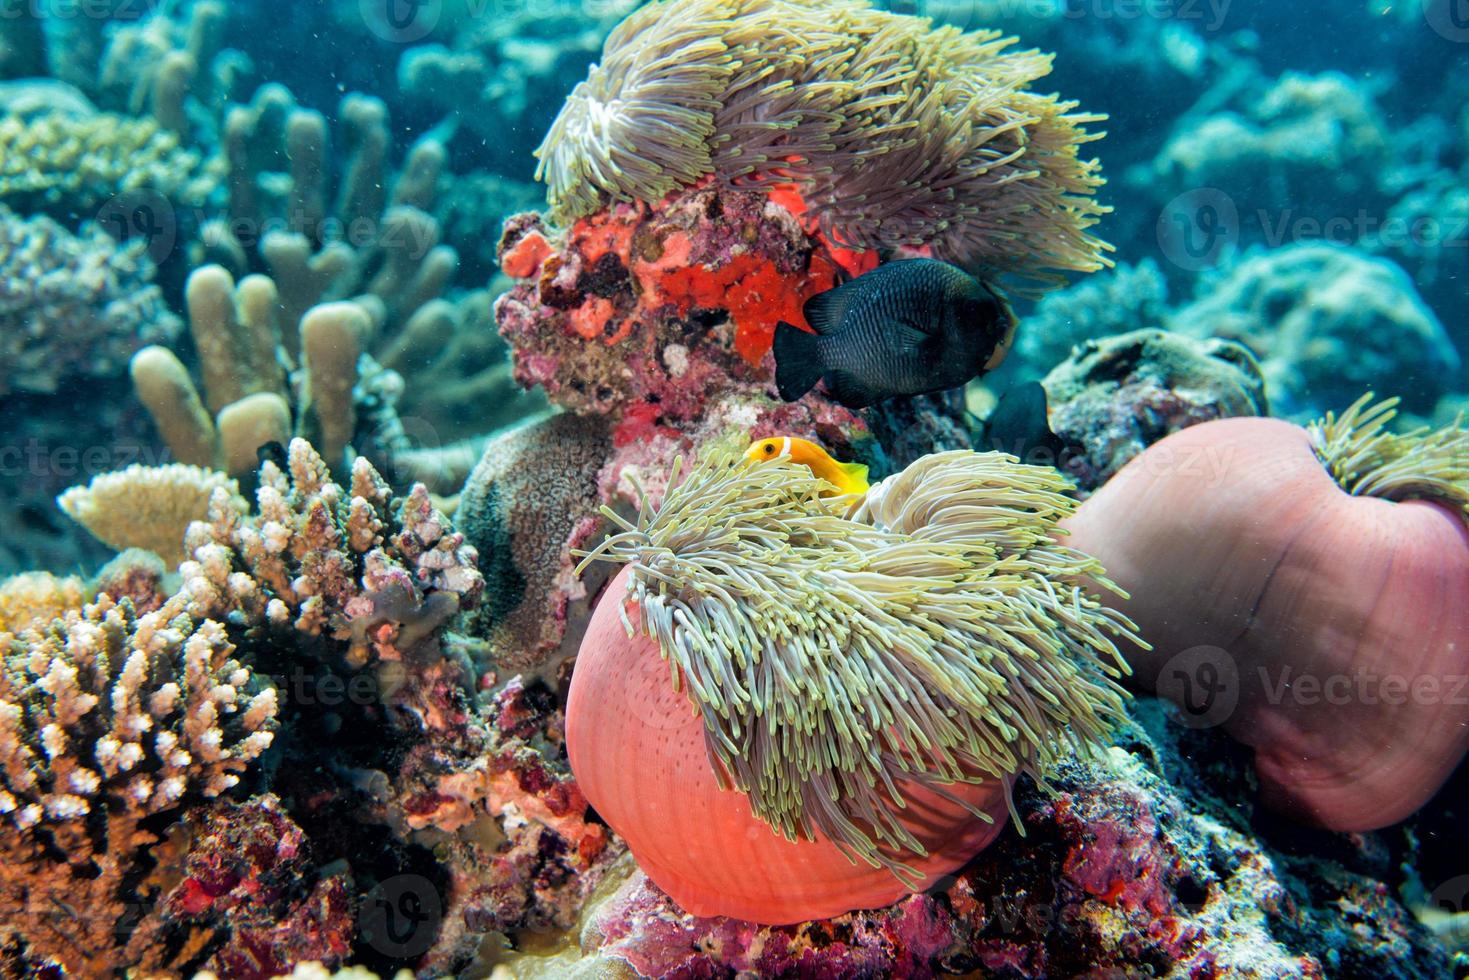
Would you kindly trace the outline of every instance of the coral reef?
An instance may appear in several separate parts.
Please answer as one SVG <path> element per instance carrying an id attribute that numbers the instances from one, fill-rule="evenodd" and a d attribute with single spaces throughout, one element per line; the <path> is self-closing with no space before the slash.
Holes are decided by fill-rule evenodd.
<path id="1" fill-rule="evenodd" d="M 305 961 L 340 963 L 349 951 L 356 929 L 350 881 L 344 872 L 328 873 L 318 870 L 303 831 L 290 820 L 274 797 L 261 794 L 245 804 L 220 804 L 194 810 L 174 832 L 184 839 L 178 883 L 160 897 L 160 907 L 171 922 L 200 933 L 222 937 L 205 963 L 205 968 L 233 977 L 266 977 L 289 972 L 293 965 Z"/>
<path id="2" fill-rule="evenodd" d="M 76 236 L 45 216 L 24 219 L 0 205 L 0 366 L 0 395 L 16 389 L 50 394 L 72 378 L 112 377 L 121 374 L 128 358 L 144 344 L 168 342 L 179 331 L 179 320 L 168 308 L 153 281 L 154 268 L 143 240 L 120 245 L 95 223 L 87 223 Z"/>
<path id="3" fill-rule="evenodd" d="M 219 622 L 189 617 L 178 598 L 140 616 L 126 599 L 118 604 L 104 594 L 95 603 L 69 611 L 51 624 L 0 635 L 0 809 L 7 822 L 0 885 L 7 914 L 0 930 L 33 963 L 54 963 L 81 975 L 101 975 L 123 965 L 154 965 L 169 953 L 156 934 L 158 923 L 134 914 L 145 847 L 158 839 L 144 827 L 152 816 L 178 809 L 192 799 L 215 797 L 239 782 L 241 773 L 271 744 L 277 707 L 275 688 L 258 686 Z"/>
<path id="4" fill-rule="evenodd" d="M 1122 333 L 1165 326 L 1171 313 L 1166 280 L 1154 260 L 1146 259 L 1135 266 L 1123 264 L 1087 278 L 1066 289 L 1044 295 L 1016 333 L 1016 341 L 1008 359 L 985 381 L 1002 389 L 1005 377 L 1043 377 L 1068 357 L 1076 346 Z"/>
<path id="5" fill-rule="evenodd" d="M 13 116 L 0 117 L 0 200 L 12 207 L 32 206 L 61 217 L 72 212 L 96 214 L 100 205 L 124 194 L 151 194 L 181 210 L 201 206 L 220 180 L 219 168 L 179 144 L 178 138 L 153 121 L 105 113 L 83 116 L 53 111 L 28 120 Z"/>
<path id="6" fill-rule="evenodd" d="M 1290 71 L 1264 85 L 1240 93 L 1233 104 L 1180 127 L 1154 160 L 1148 179 L 1159 183 L 1164 194 L 1212 186 L 1233 194 L 1254 184 L 1272 189 L 1272 204 L 1295 204 L 1300 211 L 1327 218 L 1334 201 L 1382 192 L 1375 182 L 1393 179 L 1397 154 L 1405 151 L 1402 143 L 1390 136 L 1372 88 L 1336 71 L 1313 75 Z"/>
<path id="7" fill-rule="evenodd" d="M 1440 945 L 1381 882 L 1397 878 L 1392 850 L 1379 840 L 1345 837 L 1330 858 L 1301 853 L 1300 839 L 1269 839 L 1253 828 L 1237 751 L 1224 740 L 1191 729 L 1151 698 L 1129 706 L 1133 719 L 1117 735 L 1117 746 L 1089 761 L 1065 760 L 1047 775 L 1054 793 L 1044 793 L 1023 779 L 1015 792 L 1017 823 L 1026 833 L 1009 833 L 934 890 L 906 898 L 888 909 L 854 912 L 824 921 L 774 927 L 684 914 L 640 872 L 626 868 L 592 899 L 565 943 L 512 956 L 507 963 L 515 977 L 546 978 L 631 970 L 645 976 L 768 975 L 849 976 L 986 975 L 1008 980 L 1135 975 L 1143 963 L 1153 975 L 1312 980 L 1335 971 L 1400 980 L 1447 974 L 1449 961 Z"/>
<path id="8" fill-rule="evenodd" d="M 1228 338 L 1245 344 L 1259 356 L 1271 402 L 1285 417 L 1306 417 L 1351 403 L 1362 390 L 1390 385 L 1403 393 L 1408 409 L 1428 410 L 1449 387 L 1461 366 L 1461 357 L 1436 316 L 1427 308 L 1402 270 L 1388 260 L 1371 258 L 1355 250 L 1324 245 L 1299 245 L 1248 255 L 1200 290 L 1200 297 L 1171 317 L 1172 328 L 1193 336 Z"/>
<path id="9" fill-rule="evenodd" d="M 184 464 L 150 467 L 135 465 L 94 478 L 88 485 L 71 488 L 56 500 L 59 507 L 101 541 L 119 552 L 135 547 L 159 555 L 172 569 L 185 559 L 184 536 L 190 524 L 207 516 L 215 489 L 222 490 L 226 498 L 243 507 L 237 484 L 218 472 Z"/>
<path id="10" fill-rule="evenodd" d="M 345 659 L 352 664 L 437 654 L 436 633 L 460 610 L 474 607 L 484 587 L 474 551 L 430 503 L 426 489 L 418 485 L 392 510 L 390 488 L 364 458 L 354 463 L 350 491 L 333 482 L 322 458 L 305 440 L 295 439 L 289 447 L 288 472 L 268 461 L 261 467 L 256 515 L 248 515 L 238 499 L 218 488 L 209 500 L 208 519 L 189 526 L 185 549 L 193 558 L 180 566 L 186 608 L 196 615 L 216 617 L 242 616 L 251 621 L 288 625 L 308 635 L 327 634 L 350 641 Z"/>
<path id="11" fill-rule="evenodd" d="M 813 4 L 795 0 L 757 0 L 731 5 L 695 0 L 664 0 L 636 11 L 614 29 L 589 77 L 573 91 L 537 153 L 554 216 L 573 220 L 620 201 L 656 204 L 671 192 L 711 176 L 724 186 L 793 184 L 824 232 L 844 244 L 863 249 L 917 247 L 980 271 L 1046 279 L 1048 271 L 1099 269 L 1104 245 L 1086 231 L 1105 210 L 1091 197 L 1101 182 L 1097 163 L 1080 158 L 1081 145 L 1093 138 L 1081 127 L 1100 118 L 1075 112 L 1076 103 L 1034 94 L 1025 87 L 1050 73 L 1050 59 L 1036 51 L 1014 52 L 1000 33 L 931 29 L 927 21 L 870 9 L 865 3 Z"/>
<path id="12" fill-rule="evenodd" d="M 608 427 L 600 418 L 563 414 L 532 421 L 492 439 L 464 487 L 455 521 L 483 558 L 480 566 L 487 582 L 485 601 L 475 615 L 470 629 L 488 640 L 497 666 L 506 671 L 539 672 L 554 683 L 556 667 L 575 651 L 575 643 L 562 644 L 570 625 L 574 642 L 590 613 L 590 598 L 596 595 L 606 576 L 578 577 L 572 573 L 572 549 L 586 547 L 605 527 L 599 513 L 598 476 L 612 448 Z"/>
<path id="13" fill-rule="evenodd" d="M 611 29 L 637 5 L 631 0 L 606 0 L 593 6 L 564 0 L 555 0 L 530 7 L 509 4 L 494 17 L 468 18 L 455 26 L 451 38 L 405 49 L 397 64 L 398 86 L 409 109 L 431 109 L 436 116 L 451 116 L 483 145 L 479 152 L 485 166 L 499 173 L 519 176 L 527 170 L 530 146 L 506 139 L 507 133 L 538 134 L 559 109 L 566 94 L 567 81 L 581 76 L 595 59 Z"/>
<path id="14" fill-rule="evenodd" d="M 75 576 L 61 578 L 45 572 L 29 572 L 0 580 L 0 632 L 16 634 L 33 625 L 43 625 L 71 610 L 82 608 L 87 598 L 87 591 L 81 579 Z"/>
<path id="15" fill-rule="evenodd" d="M 456 303 L 435 299 L 423 304 L 398 334 L 384 331 L 383 307 L 372 299 L 323 302 L 306 309 L 298 321 L 282 321 L 283 302 L 275 280 L 255 273 L 237 282 L 223 266 L 195 269 L 185 289 L 191 330 L 203 385 L 196 386 L 183 362 L 168 349 L 155 346 L 141 350 L 130 365 L 135 390 L 173 454 L 183 462 L 219 467 L 242 478 L 256 470 L 260 447 L 302 436 L 317 444 L 334 469 L 344 471 L 356 455 L 369 456 L 399 484 L 427 480 L 440 492 L 463 481 L 436 473 L 446 439 L 502 423 L 540 402 L 517 394 L 502 346 L 489 329 L 489 301 L 477 292 Z M 406 392 L 402 376 L 399 367 L 423 382 Z"/>
<path id="16" fill-rule="evenodd" d="M 761 191 L 725 191 L 708 188 L 681 193 L 655 210 L 627 203 L 575 223 L 559 241 L 531 214 L 508 221 L 501 246 L 501 265 L 521 282 L 497 301 L 495 313 L 502 334 L 512 346 L 516 377 L 522 385 L 540 384 L 554 402 L 576 411 L 617 412 L 639 402 L 656 404 L 656 415 L 675 422 L 697 418 L 711 394 L 738 381 L 766 381 L 756 370 L 768 351 L 778 321 L 804 323 L 800 306 L 806 298 L 835 284 L 839 259 L 806 232 L 797 218 Z"/>
<path id="17" fill-rule="evenodd" d="M 1042 383 L 1048 395 L 1048 425 L 1066 447 L 1056 465 L 1084 491 L 1096 490 L 1143 450 L 1173 432 L 1213 419 L 1269 415 L 1265 382 L 1256 359 L 1242 345 L 1223 339 L 1198 340 L 1156 329 L 1144 329 L 1084 343 L 1045 377 Z"/>

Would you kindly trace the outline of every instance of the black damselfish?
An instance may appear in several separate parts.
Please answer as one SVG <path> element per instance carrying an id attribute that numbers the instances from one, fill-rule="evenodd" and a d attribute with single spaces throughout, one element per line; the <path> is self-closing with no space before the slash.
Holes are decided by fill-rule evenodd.
<path id="1" fill-rule="evenodd" d="M 850 408 L 862 408 L 887 398 L 956 388 L 1000 364 L 1009 349 L 1016 323 L 1007 303 L 985 284 L 951 264 L 929 259 L 891 261 L 849 282 L 807 299 L 802 311 L 814 334 L 781 321 L 774 336 L 777 387 L 783 400 L 795 401 L 824 379 L 832 398 Z"/>

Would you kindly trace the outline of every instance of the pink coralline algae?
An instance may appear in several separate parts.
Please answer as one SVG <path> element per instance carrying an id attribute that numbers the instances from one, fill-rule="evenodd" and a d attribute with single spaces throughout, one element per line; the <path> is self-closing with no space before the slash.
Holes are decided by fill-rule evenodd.
<path id="1" fill-rule="evenodd" d="M 515 376 L 525 386 L 542 384 L 553 401 L 568 408 L 673 424 L 697 418 L 711 396 L 734 385 L 769 385 L 768 353 L 776 323 L 783 320 L 803 326 L 803 300 L 834 285 L 842 271 L 859 272 L 876 265 L 876 253 L 855 253 L 832 245 L 798 216 L 801 205 L 793 192 L 735 191 L 706 186 L 676 193 L 658 205 L 620 204 L 580 220 L 561 235 L 552 234 L 535 215 L 520 215 L 508 221 L 500 249 L 504 268 L 522 280 L 495 304 L 500 331 L 514 349 Z"/>
<path id="2" fill-rule="evenodd" d="M 223 805 L 193 813 L 184 832 L 191 838 L 182 871 L 183 879 L 163 899 L 167 917 L 177 922 L 218 931 L 226 940 L 210 957 L 205 967 L 221 976 L 251 980 L 276 976 L 307 960 L 338 965 L 349 955 L 356 932 L 356 918 L 350 883 L 344 874 L 323 874 L 313 862 L 304 832 L 282 811 L 274 797 L 263 796 L 241 805 Z"/>

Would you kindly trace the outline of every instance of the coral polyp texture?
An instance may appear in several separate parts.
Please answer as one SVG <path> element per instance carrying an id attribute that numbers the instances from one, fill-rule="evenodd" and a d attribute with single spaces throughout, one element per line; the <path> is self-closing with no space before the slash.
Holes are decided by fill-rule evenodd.
<path id="1" fill-rule="evenodd" d="M 1074 506 L 1054 469 L 1023 466 L 1007 455 L 958 452 L 930 455 L 875 487 L 850 520 L 820 495 L 827 486 L 804 467 L 782 461 L 759 465 L 714 450 L 682 477 L 675 471 L 659 509 L 644 508 L 635 523 L 603 511 L 621 529 L 590 555 L 630 564 L 627 595 L 637 603 L 637 628 L 654 640 L 704 721 L 707 749 L 721 783 L 747 793 L 752 811 L 788 840 L 825 838 L 850 855 L 904 874 L 903 854 L 923 854 L 923 846 L 901 819 L 903 794 L 920 787 L 1005 780 L 1021 771 L 1038 775 L 1059 756 L 1088 753 L 1122 712 L 1114 635 L 1130 636 L 1130 624 L 1089 591 L 1088 580 L 1107 583 L 1096 562 L 1051 540 L 1054 527 Z M 612 737 L 600 728 L 586 737 Z"/>
<path id="2" fill-rule="evenodd" d="M 269 461 L 261 467 L 256 514 L 247 514 L 239 501 L 221 488 L 211 496 L 207 520 L 189 526 L 185 548 L 192 557 L 180 567 L 186 607 L 202 616 L 238 616 L 348 641 L 347 661 L 358 666 L 373 658 L 400 660 L 437 640 L 436 632 L 461 610 L 473 607 L 485 587 L 474 550 L 431 503 L 426 489 L 419 484 L 395 506 L 389 486 L 364 458 L 356 460 L 349 488 L 333 482 L 323 458 L 304 440 L 295 439 L 289 447 L 287 472 Z"/>
<path id="3" fill-rule="evenodd" d="M 665 0 L 636 10 L 613 31 L 587 80 L 576 87 L 537 152 L 554 216 L 567 221 L 622 201 L 655 204 L 672 192 L 710 177 L 725 187 L 794 184 L 825 232 L 842 244 L 860 248 L 927 247 L 936 256 L 979 270 L 1045 277 L 1048 270 L 1096 270 L 1104 245 L 1087 231 L 1105 210 L 1092 197 L 1101 182 L 1096 162 L 1082 159 L 1079 148 L 1093 137 L 1083 127 L 1102 118 L 1074 111 L 1077 104 L 1029 92 L 1027 86 L 1050 73 L 1051 57 L 1036 51 L 1012 51 L 1015 40 L 994 31 L 964 32 L 952 27 L 932 28 L 928 20 L 874 10 L 861 2 L 822 3 L 788 0 Z"/>
<path id="4" fill-rule="evenodd" d="M 120 552 L 134 547 L 153 552 L 175 569 L 184 559 L 184 533 L 192 522 L 206 517 L 216 488 L 243 506 L 236 483 L 221 473 L 186 464 L 171 464 L 159 467 L 134 465 L 120 471 L 100 475 L 85 486 L 72 487 L 58 498 L 58 506 L 100 540 Z"/>
<path id="5" fill-rule="evenodd" d="M 0 395 L 15 390 L 50 393 L 72 378 L 106 378 L 120 373 L 129 356 L 145 344 L 169 342 L 179 331 L 181 321 L 168 308 L 158 287 L 153 284 L 154 267 L 143 241 L 120 244 L 96 224 L 86 223 L 79 234 L 73 234 L 46 216 L 23 219 L 0 204 L 0 366 Z"/>
<path id="6" fill-rule="evenodd" d="M 0 934 L 19 944 L 33 962 L 54 962 L 79 975 L 105 975 L 116 963 L 142 963 L 164 951 L 147 947 L 146 929 L 134 934 L 140 945 L 122 954 L 133 926 L 126 920 L 142 849 L 158 839 L 142 825 L 148 818 L 225 792 L 272 742 L 277 710 L 276 689 L 256 681 L 218 621 L 190 617 L 177 597 L 151 613 L 137 614 L 130 601 L 115 602 L 106 595 L 47 624 L 0 635 L 0 811 L 7 828 L 0 845 L 0 895 L 6 908 Z"/>

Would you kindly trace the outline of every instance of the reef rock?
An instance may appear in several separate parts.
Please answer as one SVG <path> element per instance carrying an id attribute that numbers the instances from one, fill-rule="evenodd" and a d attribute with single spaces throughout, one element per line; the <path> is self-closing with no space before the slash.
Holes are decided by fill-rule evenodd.
<path id="1" fill-rule="evenodd" d="M 1199 340 L 1162 330 L 1146 329 L 1086 342 L 1045 377 L 1050 427 L 1066 446 L 1057 465 L 1075 480 L 1083 492 L 1096 489 L 1141 451 L 1174 431 L 1217 418 L 1268 414 L 1264 380 L 1254 356 L 1240 344 L 1227 340 Z"/>
<path id="2" fill-rule="evenodd" d="M 1448 959 L 1426 928 L 1415 920 L 1382 882 L 1398 875 L 1393 856 L 1380 837 L 1331 838 L 1331 857 L 1320 838 L 1303 850 L 1301 840 L 1272 841 L 1251 828 L 1240 750 L 1214 734 L 1189 729 L 1156 700 L 1139 701 L 1115 748 L 1093 763 L 1065 762 L 1051 774 L 1052 795 L 1024 782 L 1015 796 L 1022 836 L 1011 832 L 940 886 L 884 909 L 791 926 L 761 927 L 728 918 L 697 918 L 683 913 L 629 862 L 620 866 L 625 878 L 604 884 L 559 952 L 511 957 L 515 977 L 599 976 L 598 970 L 634 971 L 639 976 L 799 975 L 852 977 L 974 975 L 1010 980 L 1104 976 L 1213 977 L 1314 980 L 1328 974 L 1407 979 L 1448 975 Z"/>
<path id="3" fill-rule="evenodd" d="M 1258 355 L 1276 413 L 1295 419 L 1344 408 L 1367 390 L 1378 389 L 1402 397 L 1409 411 L 1427 411 L 1450 388 L 1462 361 L 1439 319 L 1421 300 L 1408 276 L 1394 263 L 1345 248 L 1314 244 L 1292 246 L 1245 256 L 1218 281 L 1203 284 L 1199 298 L 1173 315 L 1172 328 L 1196 337 L 1223 337 L 1244 343 Z"/>

